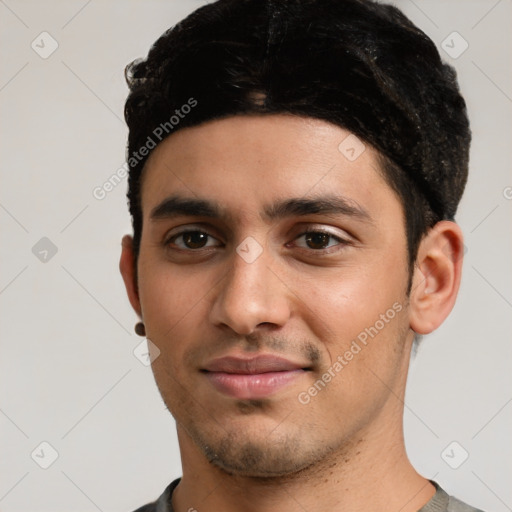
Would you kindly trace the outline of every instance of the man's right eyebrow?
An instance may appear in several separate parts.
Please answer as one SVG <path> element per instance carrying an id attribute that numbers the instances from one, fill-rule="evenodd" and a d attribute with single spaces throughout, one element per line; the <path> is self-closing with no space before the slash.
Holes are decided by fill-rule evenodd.
<path id="1" fill-rule="evenodd" d="M 179 216 L 206 217 L 216 218 L 217 219 L 222 217 L 221 209 L 218 204 L 203 199 L 180 197 L 182 196 L 171 196 L 165 199 L 152 209 L 150 216 L 151 220 L 167 219 Z"/>

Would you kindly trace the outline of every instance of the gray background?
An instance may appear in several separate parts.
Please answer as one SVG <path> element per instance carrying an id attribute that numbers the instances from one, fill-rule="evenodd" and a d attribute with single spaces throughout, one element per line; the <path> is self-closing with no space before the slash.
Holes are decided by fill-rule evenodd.
<path id="1" fill-rule="evenodd" d="M 205 2 L 198 0 L 136 1 L 0 1 L 0 80 L 2 185 L 0 191 L 0 226 L 2 230 L 0 286 L 1 326 L 0 477 L 0 511 L 128 511 L 156 497 L 181 470 L 173 420 L 162 404 L 150 370 L 132 354 L 141 341 L 132 331 L 136 318 L 129 306 L 117 268 L 121 236 L 131 230 L 125 202 L 126 179 L 99 201 L 92 193 L 123 165 L 126 134 L 122 113 L 126 90 L 122 70 L 129 61 L 146 54 L 150 45 L 163 31 Z M 457 217 L 465 233 L 467 250 L 460 298 L 451 316 L 437 332 L 425 338 L 411 369 L 405 415 L 406 441 L 411 460 L 426 477 L 434 478 L 458 497 L 490 511 L 512 510 L 512 454 L 511 289 L 512 222 L 511 129 L 511 32 L 512 6 L 510 0 L 448 1 L 402 0 L 395 3 L 436 42 L 444 58 L 456 66 L 469 109 L 474 137 L 469 183 Z M 50 50 L 52 42 L 40 33 L 47 30 L 60 46 L 45 60 L 30 47 L 33 40 L 39 52 Z M 456 59 L 465 42 L 452 32 L 458 32 L 470 46 Z"/>

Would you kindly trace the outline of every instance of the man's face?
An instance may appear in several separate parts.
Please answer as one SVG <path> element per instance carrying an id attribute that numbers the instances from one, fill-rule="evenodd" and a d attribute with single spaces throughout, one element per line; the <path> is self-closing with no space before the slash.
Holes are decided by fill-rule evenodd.
<path id="1" fill-rule="evenodd" d="M 408 280 L 406 239 L 402 208 L 398 198 L 379 173 L 374 149 L 367 147 L 355 160 L 361 146 L 354 146 L 350 133 L 323 121 L 284 115 L 230 117 L 179 131 L 157 146 L 146 166 L 141 193 L 143 227 L 138 264 L 139 299 L 148 337 L 161 353 L 152 363 L 155 378 L 164 400 L 176 420 L 181 442 L 198 448 L 213 463 L 231 473 L 256 476 L 285 475 L 307 467 L 334 452 L 342 453 L 386 428 L 394 428 L 401 423 L 401 397 L 405 384 L 411 339 L 406 291 Z"/>

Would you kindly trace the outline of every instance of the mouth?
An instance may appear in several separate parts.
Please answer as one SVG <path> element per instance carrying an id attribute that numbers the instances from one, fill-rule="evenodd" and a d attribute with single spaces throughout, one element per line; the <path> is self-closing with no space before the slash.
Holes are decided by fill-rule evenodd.
<path id="1" fill-rule="evenodd" d="M 240 399 L 258 399 L 265 398 L 290 385 L 307 372 L 310 368 L 278 356 L 266 355 L 262 355 L 250 358 L 235 357 L 229 356 L 216 359 L 207 364 L 201 371 L 216 390 L 230 397 Z"/>

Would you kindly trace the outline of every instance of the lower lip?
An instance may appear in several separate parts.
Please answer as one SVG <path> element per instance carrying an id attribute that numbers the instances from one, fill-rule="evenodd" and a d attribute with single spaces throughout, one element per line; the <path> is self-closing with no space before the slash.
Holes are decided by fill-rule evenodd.
<path id="1" fill-rule="evenodd" d="M 291 383 L 301 375 L 305 374 L 305 370 L 299 369 L 295 370 L 272 372 L 257 374 L 236 374 L 220 372 L 207 372 L 206 375 L 214 387 L 222 393 L 234 398 L 243 399 L 259 399 L 267 397 L 285 387 Z"/>

